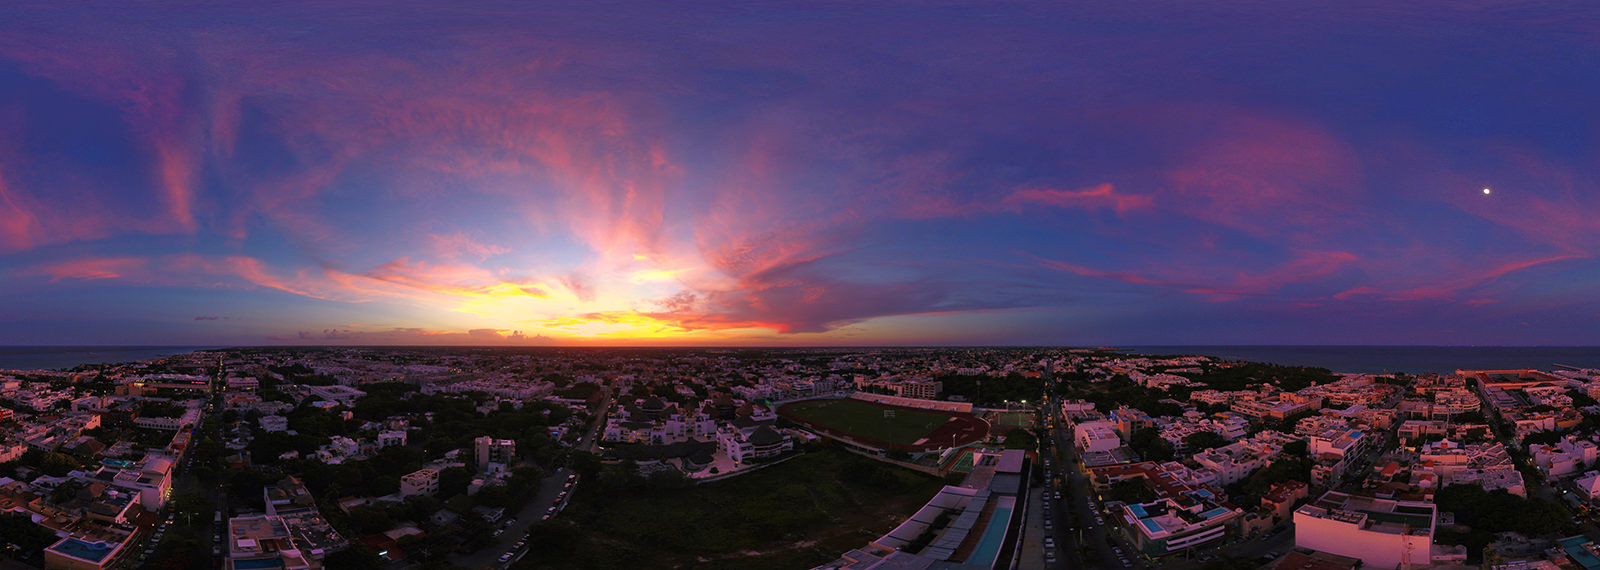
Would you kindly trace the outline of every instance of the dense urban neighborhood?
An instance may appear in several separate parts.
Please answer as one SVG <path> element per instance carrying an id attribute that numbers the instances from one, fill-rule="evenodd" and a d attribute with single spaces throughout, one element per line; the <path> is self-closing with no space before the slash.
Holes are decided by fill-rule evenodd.
<path id="1" fill-rule="evenodd" d="M 637 349 L 243 348 L 201 351 L 146 362 L 0 372 L 0 552 L 15 568 L 813 568 L 824 569 L 1269 568 L 1288 569 L 1385 568 L 1600 569 L 1590 503 L 1600 491 L 1599 371 L 1556 366 L 1549 370 L 1459 370 L 1451 374 L 1351 374 L 1191 355 L 1154 356 L 1107 349 Z"/>

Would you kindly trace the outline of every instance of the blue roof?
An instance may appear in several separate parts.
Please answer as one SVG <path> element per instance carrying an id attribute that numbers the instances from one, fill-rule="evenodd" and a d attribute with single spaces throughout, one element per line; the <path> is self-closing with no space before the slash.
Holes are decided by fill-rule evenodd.
<path id="1" fill-rule="evenodd" d="M 1127 506 L 1129 509 L 1136 517 L 1141 518 L 1147 517 L 1148 515 L 1147 511 L 1141 505 L 1135 504 Z"/>
<path id="2" fill-rule="evenodd" d="M 986 527 L 977 547 L 965 562 L 969 564 L 976 564 L 984 566 L 993 566 L 998 557 L 1008 529 L 1012 509 L 1004 507 L 997 507 Z"/>
<path id="3" fill-rule="evenodd" d="M 1141 519 L 1139 522 L 1148 530 L 1152 533 L 1162 532 L 1160 525 L 1153 520 L 1147 519 Z"/>
<path id="4" fill-rule="evenodd" d="M 1203 518 L 1208 519 L 1223 515 L 1231 511 L 1229 509 L 1222 507 L 1218 507 L 1205 512 L 1200 515 Z"/>
<path id="5" fill-rule="evenodd" d="M 1584 545 L 1593 541 L 1586 536 L 1581 535 L 1562 539 L 1559 542 L 1572 560 L 1588 570 L 1600 570 L 1600 558 L 1587 550 Z"/>

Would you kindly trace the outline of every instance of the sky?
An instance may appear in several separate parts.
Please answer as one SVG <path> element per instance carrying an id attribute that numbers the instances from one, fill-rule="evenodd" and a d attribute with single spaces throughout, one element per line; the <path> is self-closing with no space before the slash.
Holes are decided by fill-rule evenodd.
<path id="1" fill-rule="evenodd" d="M 0 344 L 271 345 L 1112 345 L 1199 344 L 1600 345 L 1600 5 L 1586 2 L 1383 1 L 783 2 L 352 2 L 16 2 L 0 22 Z"/>

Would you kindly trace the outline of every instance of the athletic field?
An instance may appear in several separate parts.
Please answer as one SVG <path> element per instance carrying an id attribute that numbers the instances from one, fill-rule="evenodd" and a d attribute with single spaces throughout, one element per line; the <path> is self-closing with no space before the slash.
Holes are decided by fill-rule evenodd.
<path id="1" fill-rule="evenodd" d="M 826 399 L 796 402 L 784 405 L 779 409 L 779 413 L 803 424 L 867 442 L 883 444 L 902 449 L 928 449 L 970 443 L 982 438 L 988 424 L 974 415 L 897 407 L 851 399 Z"/>

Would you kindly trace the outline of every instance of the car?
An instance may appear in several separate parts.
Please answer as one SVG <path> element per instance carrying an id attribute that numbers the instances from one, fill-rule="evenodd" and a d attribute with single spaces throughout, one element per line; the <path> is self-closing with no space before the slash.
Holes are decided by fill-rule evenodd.
<path id="1" fill-rule="evenodd" d="M 1062 499 L 1062 494 L 1059 491 L 1055 492 L 1054 497 L 1057 501 Z"/>
<path id="2" fill-rule="evenodd" d="M 1044 555 L 1044 561 L 1048 564 L 1053 564 L 1056 562 L 1056 558 L 1053 552 L 1046 552 Z"/>
<path id="3" fill-rule="evenodd" d="M 514 544 L 514 548 L 519 549 L 523 548 L 526 544 L 525 540 L 520 540 Z"/>
<path id="4" fill-rule="evenodd" d="M 1043 541 L 1046 548 L 1053 548 L 1055 544 L 1053 537 L 1046 536 Z"/>
<path id="5" fill-rule="evenodd" d="M 492 536 L 497 537 L 498 537 L 505 533 L 504 529 L 496 529 L 492 534 Z"/>
<path id="6" fill-rule="evenodd" d="M 513 554 L 512 552 L 506 552 L 499 557 L 498 561 L 502 563 L 509 561 Z"/>
<path id="7" fill-rule="evenodd" d="M 548 513 L 547 513 L 543 515 L 542 514 L 541 520 L 546 521 L 550 519 L 552 515 Z"/>

